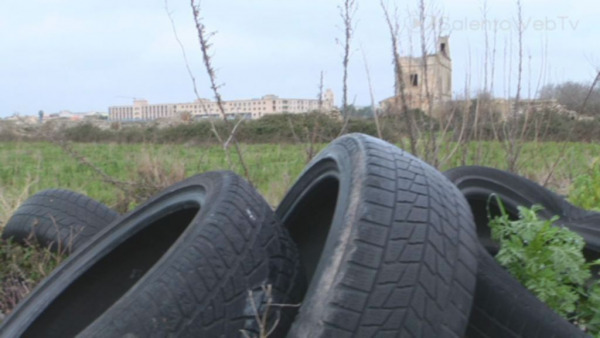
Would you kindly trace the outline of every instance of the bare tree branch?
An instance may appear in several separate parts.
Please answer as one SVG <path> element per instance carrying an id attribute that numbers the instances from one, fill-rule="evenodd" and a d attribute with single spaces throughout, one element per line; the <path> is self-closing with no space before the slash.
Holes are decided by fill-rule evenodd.
<path id="1" fill-rule="evenodd" d="M 181 50 L 184 61 L 186 68 L 188 74 L 192 83 L 195 96 L 202 108 L 205 113 L 208 114 L 208 110 L 205 105 L 202 101 L 199 94 L 197 87 L 197 83 L 194 75 L 189 64 L 187 54 L 185 48 L 178 35 L 172 13 L 169 9 L 168 4 L 168 0 L 165 0 L 165 12 L 166 12 L 171 25 L 172 30 L 175 38 Z M 217 130 L 213 120 L 209 119 L 211 127 L 211 131 L 220 143 L 223 144 L 223 140 Z M 231 167 L 231 161 L 229 156 L 227 154 L 228 161 Z"/>
<path id="2" fill-rule="evenodd" d="M 597 75 L 592 83 L 588 92 L 584 100 L 580 109 L 581 114 L 583 114 L 589 100 L 589 99 L 593 92 L 595 87 L 600 80 L 600 71 L 598 71 Z"/>
<path id="3" fill-rule="evenodd" d="M 437 153 L 436 138 L 434 127 L 435 123 L 433 121 L 433 99 L 429 83 L 428 59 L 427 40 L 426 17 L 426 8 L 424 0 L 419 0 L 419 26 L 421 49 L 421 60 L 422 64 L 421 67 L 423 71 L 423 84 L 425 88 L 425 92 L 427 105 L 427 110 L 429 129 L 429 136 L 426 142 L 426 151 L 425 153 L 426 161 L 432 163 L 437 167 L 438 160 L 434 155 Z M 434 36 L 435 34 L 435 25 L 432 26 Z"/>
<path id="4" fill-rule="evenodd" d="M 343 79 L 342 86 L 343 84 L 342 111 L 342 116 L 344 120 L 340 135 L 345 134 L 349 120 L 348 105 L 348 87 L 347 83 L 348 75 L 348 67 L 350 59 L 351 45 L 351 40 L 353 36 L 354 28 L 354 16 L 357 9 L 356 0 L 344 0 L 343 6 L 340 7 L 340 14 L 344 27 L 343 59 L 342 63 L 343 67 Z"/>
<path id="5" fill-rule="evenodd" d="M 516 172 L 518 160 L 522 146 L 522 141 L 517 134 L 518 122 L 518 112 L 520 112 L 522 84 L 523 62 L 523 42 L 524 26 L 521 0 L 516 1 L 517 6 L 518 24 L 518 59 L 517 82 L 517 87 L 514 105 L 513 108 L 512 120 L 510 124 L 509 133 L 508 171 Z M 526 122 L 523 127 L 525 129 Z M 523 129 L 521 135 L 524 131 Z"/>
<path id="6" fill-rule="evenodd" d="M 396 101 L 399 92 L 401 101 L 402 109 L 410 141 L 411 153 L 417 156 L 417 140 L 414 134 L 415 127 L 414 124 L 414 119 L 409 109 L 406 96 L 406 84 L 404 80 L 403 68 L 402 67 L 398 50 L 399 47 L 398 42 L 398 36 L 399 30 L 398 19 L 396 16 L 393 21 L 389 14 L 389 12 L 382 0 L 381 0 L 380 4 L 383 10 L 387 24 L 389 29 L 393 55 L 393 62 L 395 69 L 395 82 L 397 87 L 396 94 Z"/>
<path id="7" fill-rule="evenodd" d="M 243 155 L 236 137 L 237 128 L 234 126 L 232 127 L 225 111 L 223 100 L 219 91 L 220 85 L 217 85 L 216 80 L 216 73 L 212 65 L 211 57 L 209 54 L 210 47 L 212 46 L 209 40 L 215 34 L 213 33 L 206 34 L 206 28 L 202 21 L 200 14 L 200 4 L 196 5 L 196 0 L 190 0 L 191 7 L 192 7 L 194 20 L 202 53 L 204 65 L 210 80 L 210 86 L 212 90 L 220 113 L 226 125 L 230 131 L 230 134 L 227 142 L 222 144 L 227 154 L 228 150 L 229 141 L 231 141 L 236 151 L 240 165 L 241 165 L 247 180 L 251 182 L 251 180 L 248 169 L 245 163 Z"/>
<path id="8" fill-rule="evenodd" d="M 317 96 L 318 100 L 318 109 L 319 113 L 323 113 L 323 107 L 324 87 L 324 72 L 321 70 L 320 74 L 318 92 Z"/>
<path id="9" fill-rule="evenodd" d="M 373 90 L 371 79 L 370 72 L 367 60 L 366 55 L 361 45 L 361 50 L 363 58 L 366 75 L 368 84 L 371 103 L 371 108 L 375 122 L 377 132 L 379 139 L 383 139 L 382 133 L 379 120 L 378 114 L 377 114 L 375 102 Z"/>

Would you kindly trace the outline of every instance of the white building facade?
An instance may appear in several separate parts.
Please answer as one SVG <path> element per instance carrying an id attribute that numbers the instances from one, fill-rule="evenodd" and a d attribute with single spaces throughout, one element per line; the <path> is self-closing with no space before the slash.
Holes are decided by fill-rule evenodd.
<path id="1" fill-rule="evenodd" d="M 280 98 L 274 95 L 266 95 L 259 99 L 223 101 L 223 109 L 228 118 L 240 117 L 244 118 L 255 119 L 271 114 L 284 113 L 297 114 L 315 111 L 328 112 L 334 110 L 334 93 L 329 89 L 324 92 L 322 100 L 314 99 L 294 99 Z M 135 99 L 133 105 L 115 106 L 109 107 L 109 119 L 115 121 L 153 120 L 163 118 L 170 118 L 188 114 L 194 119 L 211 118 L 221 118 L 221 112 L 216 102 L 205 99 L 200 99 L 190 103 L 153 104 L 149 104 L 147 100 Z"/>

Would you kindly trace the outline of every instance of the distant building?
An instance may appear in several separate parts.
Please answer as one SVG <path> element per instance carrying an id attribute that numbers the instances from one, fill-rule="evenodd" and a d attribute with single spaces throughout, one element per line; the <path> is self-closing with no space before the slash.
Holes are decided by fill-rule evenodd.
<path id="1" fill-rule="evenodd" d="M 113 106 L 108 108 L 109 112 L 109 120 L 117 121 L 140 120 L 152 120 L 154 119 L 171 117 L 176 115 L 176 110 L 177 104 L 149 104 L 147 100 L 139 99 L 134 99 L 133 105 Z"/>
<path id="2" fill-rule="evenodd" d="M 92 119 L 100 119 L 104 120 L 108 119 L 108 113 L 104 112 L 93 111 L 85 112 L 72 112 L 68 110 L 62 110 L 55 113 L 48 114 L 40 110 L 35 116 L 31 115 L 23 115 L 15 114 L 4 119 L 9 120 L 15 120 L 28 121 L 34 118 L 38 123 L 53 120 L 62 120 L 79 121 L 85 119 L 87 120 Z"/>
<path id="3" fill-rule="evenodd" d="M 313 99 L 296 99 L 280 98 L 274 95 L 266 95 L 259 99 L 223 101 L 223 107 L 227 117 L 239 117 L 255 119 L 271 114 L 282 113 L 298 114 L 314 111 L 331 111 L 334 107 L 334 93 L 329 89 L 324 92 L 323 100 Z M 221 113 L 216 102 L 206 99 L 200 99 L 190 103 L 149 104 L 147 100 L 135 99 L 132 105 L 115 106 L 109 107 L 109 119 L 115 121 L 144 120 L 151 120 L 179 116 L 183 114 L 190 114 L 193 119 L 210 118 L 221 118 Z"/>
<path id="4" fill-rule="evenodd" d="M 63 110 L 59 112 L 46 115 L 43 116 L 43 120 L 46 121 L 56 119 L 69 120 L 73 121 L 77 121 L 85 119 L 107 119 L 108 115 L 104 112 L 91 111 L 89 112 L 72 112 L 68 110 Z"/>
<path id="5" fill-rule="evenodd" d="M 586 120 L 585 116 L 580 115 L 575 111 L 569 110 L 562 105 L 555 99 L 542 100 L 538 99 L 520 99 L 518 106 L 516 105 L 516 101 L 513 99 L 497 98 L 485 98 L 478 101 L 479 109 L 483 111 L 490 112 L 499 120 L 505 121 L 510 119 L 515 116 L 519 117 L 525 114 L 548 112 L 552 112 L 571 118 L 569 119 Z M 475 104 L 474 99 L 467 103 L 463 100 L 452 101 L 455 106 L 466 106 Z"/>
<path id="6" fill-rule="evenodd" d="M 11 116 L 9 116 L 3 119 L 9 121 L 13 121 L 30 124 L 35 124 L 39 121 L 38 120 L 36 117 L 32 116 L 22 116 L 18 114 L 14 114 Z"/>
<path id="7" fill-rule="evenodd" d="M 427 113 L 429 110 L 429 101 L 427 95 L 427 88 L 431 98 L 432 108 L 434 111 L 443 104 L 452 100 L 452 61 L 450 55 L 449 36 L 441 36 L 436 43 L 436 53 L 426 55 L 426 57 L 403 57 L 399 59 L 403 74 L 404 90 L 407 106 L 411 109 L 419 109 Z M 401 97 L 401 88 L 400 79 L 396 78 L 396 91 L 395 96 L 387 99 L 382 102 L 383 105 L 388 107 L 393 106 L 397 107 L 402 104 Z M 427 70 L 427 79 L 425 79 L 425 70 Z"/>

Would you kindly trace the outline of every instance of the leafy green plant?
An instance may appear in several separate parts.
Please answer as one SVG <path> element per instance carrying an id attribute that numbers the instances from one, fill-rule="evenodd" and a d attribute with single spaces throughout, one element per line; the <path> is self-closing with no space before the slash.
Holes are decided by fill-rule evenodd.
<path id="1" fill-rule="evenodd" d="M 500 249 L 495 259 L 503 266 L 518 280 L 542 301 L 560 315 L 578 325 L 589 333 L 600 336 L 600 284 L 592 279 L 591 267 L 595 265 L 600 265 L 600 261 L 586 262 L 582 251 L 585 245 L 583 238 L 565 227 L 554 224 L 558 217 L 547 220 L 538 218 L 537 212 L 543 208 L 534 205 L 531 209 L 519 207 L 519 219 L 512 221 L 499 200 L 501 215 L 490 220 L 489 224 L 493 239 L 500 243 Z"/>
<path id="2" fill-rule="evenodd" d="M 569 194 L 569 199 L 572 203 L 585 209 L 600 211 L 600 160 L 596 159 L 588 170 L 586 174 L 578 176 L 573 183 L 571 190 Z"/>

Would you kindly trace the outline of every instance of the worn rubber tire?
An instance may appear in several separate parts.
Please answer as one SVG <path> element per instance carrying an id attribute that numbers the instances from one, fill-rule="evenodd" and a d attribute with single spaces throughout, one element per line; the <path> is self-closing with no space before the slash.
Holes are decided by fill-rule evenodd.
<path id="1" fill-rule="evenodd" d="M 570 222 L 570 216 L 584 217 L 585 212 L 573 210 L 563 198 L 527 179 L 504 171 L 486 167 L 470 166 L 452 169 L 444 173 L 461 191 L 471 206 L 477 227 L 481 244 L 480 249 L 475 297 L 466 336 L 470 338 L 537 337 L 586 337 L 585 333 L 557 314 L 522 285 L 494 260 L 494 256 L 500 247 L 491 239 L 488 223 L 488 207 L 491 216 L 499 215 L 497 200 L 488 198 L 492 193 L 500 198 L 508 214 L 514 219 L 518 218 L 518 206 L 530 207 L 534 204 L 540 204 L 546 208 L 539 213 L 540 217 L 550 219 L 555 213 L 560 216 L 561 222 Z M 594 251 L 587 248 L 585 254 L 595 256 Z"/>
<path id="2" fill-rule="evenodd" d="M 497 263 L 493 257 L 480 245 L 479 262 L 475 298 L 466 337 L 471 338 L 485 338 L 538 337 L 542 338 L 551 337 L 587 337 L 585 333 L 557 314 L 522 285 Z"/>
<path id="3" fill-rule="evenodd" d="M 335 140 L 313 159 L 287 194 L 276 211 L 298 246 L 301 261 L 309 282 L 300 311 L 289 333 L 289 337 L 462 337 L 465 331 L 475 287 L 477 240 L 472 218 L 468 205 L 458 190 L 439 172 L 422 161 L 386 142 L 361 134 L 350 134 Z"/>
<path id="4" fill-rule="evenodd" d="M 10 239 L 22 244 L 32 241 L 46 247 L 50 247 L 53 251 L 68 252 L 74 251 L 118 217 L 117 213 L 105 205 L 85 195 L 73 191 L 58 189 L 52 189 L 39 192 L 33 195 L 20 205 L 5 225 L 2 234 L 2 239 Z"/>
<path id="5" fill-rule="evenodd" d="M 259 331 L 255 316 L 265 314 L 267 294 L 262 286 L 272 285 L 272 302 L 278 304 L 296 304 L 303 293 L 297 252 L 289 236 L 265 201 L 247 182 L 231 172 L 211 172 L 193 177 L 170 187 L 111 224 L 62 264 L 31 293 L 0 326 L 0 337 L 68 337 L 77 335 L 85 337 L 230 337 L 241 335 L 240 330 L 246 330 L 253 336 Z M 278 324 L 272 337 L 284 336 L 296 312 L 296 308 L 272 306 L 268 318 L 268 325 Z"/>
<path id="6" fill-rule="evenodd" d="M 492 241 L 488 223 L 488 208 L 491 215 L 496 216 L 500 214 L 496 198 L 490 198 L 490 194 L 494 194 L 500 198 L 510 218 L 518 219 L 518 206 L 530 207 L 535 204 L 541 205 L 544 209 L 539 212 L 538 216 L 544 219 L 549 219 L 556 215 L 560 217 L 556 223 L 563 225 L 580 234 L 586 242 L 585 256 L 591 259 L 600 258 L 600 213 L 584 210 L 571 204 L 559 195 L 526 178 L 502 170 L 479 166 L 465 166 L 447 170 L 444 175 L 454 183 L 465 197 L 471 206 L 477 228 L 478 237 L 488 252 L 495 254 L 498 249 L 498 245 Z"/>

